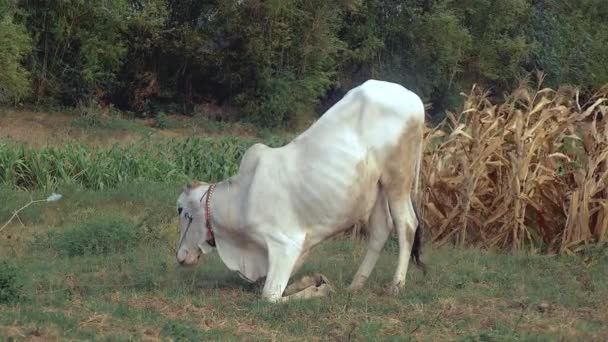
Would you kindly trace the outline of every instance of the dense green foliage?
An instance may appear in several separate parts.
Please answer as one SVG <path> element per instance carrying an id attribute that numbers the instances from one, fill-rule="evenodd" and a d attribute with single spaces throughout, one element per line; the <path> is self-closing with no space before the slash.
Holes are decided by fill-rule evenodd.
<path id="1" fill-rule="evenodd" d="M 24 26 L 14 22 L 13 16 L 15 12 L 15 8 L 9 3 L 2 1 L 0 4 L 0 103 L 9 103 L 14 102 L 28 95 L 31 88 L 29 71 L 21 63 L 24 57 L 30 53 L 32 48 L 32 43 L 27 31 Z"/>
<path id="2" fill-rule="evenodd" d="M 549 87 L 571 82 L 589 91 L 608 83 L 608 31 L 606 7 L 601 0 L 583 0 L 574 5 L 570 0 L 405 0 L 351 0 L 331 1 L 271 0 L 221 1 L 123 0 L 115 1 L 93 0 L 39 1 L 26 0 L 8 4 L 0 21 L 0 101 L 29 96 L 30 101 L 48 101 L 70 106 L 90 98 L 144 115 L 167 108 L 190 114 L 201 103 L 227 104 L 237 108 L 237 117 L 268 126 L 280 125 L 300 114 L 318 112 L 330 105 L 344 92 L 369 77 L 396 81 L 418 92 L 437 111 L 456 105 L 461 91 L 478 82 L 500 94 L 527 72 L 538 68 L 546 72 Z"/>
<path id="3" fill-rule="evenodd" d="M 529 34 L 535 45 L 531 52 L 530 62 L 535 66 L 550 71 L 546 74 L 551 85 L 565 83 L 573 83 L 588 89 L 598 88 L 608 82 L 608 26 L 606 22 L 608 15 L 608 9 L 603 0 L 583 0 L 575 2 L 554 0 L 544 0 L 531 9 Z"/>

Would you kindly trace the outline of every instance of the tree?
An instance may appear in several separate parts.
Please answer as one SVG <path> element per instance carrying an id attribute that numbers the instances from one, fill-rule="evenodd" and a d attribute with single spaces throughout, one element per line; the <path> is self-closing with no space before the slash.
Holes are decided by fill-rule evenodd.
<path id="1" fill-rule="evenodd" d="M 65 104 L 76 104 L 78 100 L 90 96 L 95 91 L 107 92 L 117 85 L 118 73 L 123 62 L 127 43 L 123 34 L 129 8 L 126 0 L 109 1 L 97 0 L 37 1 L 33 0 L 26 0 L 18 2 L 23 14 L 23 21 L 32 34 L 36 48 L 36 53 L 31 59 L 29 68 L 34 76 L 34 94 L 38 101 L 45 96 L 61 100 Z"/>
<path id="2" fill-rule="evenodd" d="M 565 0 L 544 0 L 535 2 L 531 13 L 532 19 L 528 27 L 528 33 L 535 43 L 529 68 L 535 68 L 545 71 L 547 76 L 546 82 L 553 87 L 563 83 L 568 83 L 582 86 L 584 90 L 590 91 L 603 85 L 608 82 L 608 26 L 606 22 L 608 12 L 603 1 L 599 0 L 584 0 L 574 4 Z"/>
<path id="3" fill-rule="evenodd" d="M 15 9 L 11 2 L 1 2 L 0 7 L 0 103 L 9 103 L 21 100 L 29 95 L 31 88 L 30 73 L 21 62 L 32 52 L 32 43 L 25 26 L 15 23 L 14 18 Z"/>
<path id="4" fill-rule="evenodd" d="M 169 105 L 183 113 L 192 113 L 196 103 L 211 102 L 239 107 L 239 118 L 267 126 L 282 126 L 301 114 L 308 116 L 333 104 L 345 92 L 369 78 L 383 79 L 399 83 L 415 91 L 433 108 L 431 113 L 440 118 L 445 109 L 456 107 L 461 100 L 459 93 L 477 82 L 499 95 L 526 73 L 539 68 L 546 73 L 548 86 L 570 83 L 582 86 L 588 92 L 608 82 L 608 12 L 603 0 L 581 0 L 575 6 L 570 0 L 345 0 L 335 1 L 309 0 L 78 0 L 48 1 L 22 0 L 18 2 L 2 2 L 0 25 L 0 101 L 14 101 L 32 93 L 36 101 L 47 99 L 72 106 L 92 97 L 102 98 L 124 109 L 144 115 Z"/>

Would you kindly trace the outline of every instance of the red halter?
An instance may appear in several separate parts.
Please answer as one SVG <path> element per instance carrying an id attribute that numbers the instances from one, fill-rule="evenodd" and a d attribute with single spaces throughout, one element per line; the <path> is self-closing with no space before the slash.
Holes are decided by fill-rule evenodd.
<path id="1" fill-rule="evenodd" d="M 213 247 L 217 246 L 216 245 L 212 227 L 211 222 L 211 218 L 210 199 L 213 192 L 216 184 L 214 183 L 209 186 L 207 196 L 205 202 L 205 216 L 207 232 L 207 238 L 206 242 Z"/>

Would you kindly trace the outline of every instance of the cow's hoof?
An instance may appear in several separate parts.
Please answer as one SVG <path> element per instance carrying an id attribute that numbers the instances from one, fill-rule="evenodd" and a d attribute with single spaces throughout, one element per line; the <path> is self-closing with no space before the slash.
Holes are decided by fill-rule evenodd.
<path id="1" fill-rule="evenodd" d="M 356 293 L 360 291 L 362 287 L 360 286 L 349 286 L 348 288 L 347 286 L 347 291 L 351 293 Z"/>
<path id="2" fill-rule="evenodd" d="M 391 284 L 388 290 L 389 294 L 393 296 L 397 296 L 402 288 L 403 286 L 400 284 Z"/>

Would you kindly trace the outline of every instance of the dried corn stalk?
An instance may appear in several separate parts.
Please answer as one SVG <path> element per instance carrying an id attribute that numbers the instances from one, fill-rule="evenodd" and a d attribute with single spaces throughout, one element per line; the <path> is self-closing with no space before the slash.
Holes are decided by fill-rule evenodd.
<path id="1" fill-rule="evenodd" d="M 487 94 L 474 87 L 466 99 L 463 110 L 458 113 L 448 113 L 443 123 L 425 133 L 425 153 L 422 170 L 422 177 L 424 190 L 422 204 L 423 221 L 430 231 L 435 242 L 460 244 L 471 243 L 487 247 L 507 247 L 518 249 L 524 246 L 548 246 L 551 251 L 567 252 L 580 245 L 608 239 L 608 117 L 607 89 L 603 89 L 587 104 L 579 106 L 577 90 L 565 87 L 555 90 L 541 87 L 543 78 L 541 73 L 534 89 L 525 82 L 499 105 L 491 103 Z"/>

